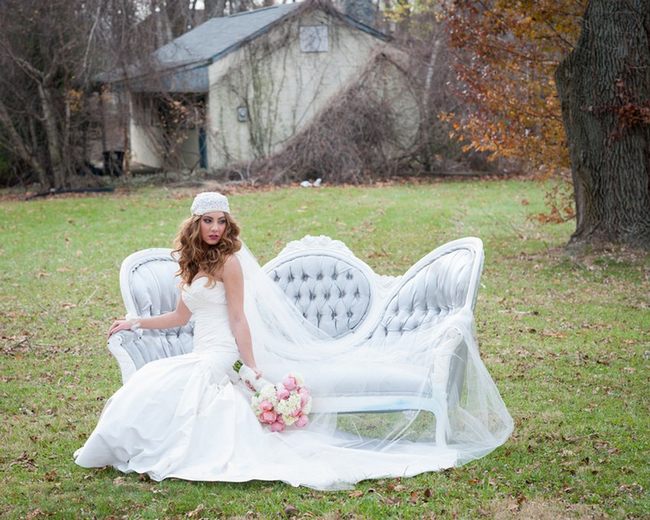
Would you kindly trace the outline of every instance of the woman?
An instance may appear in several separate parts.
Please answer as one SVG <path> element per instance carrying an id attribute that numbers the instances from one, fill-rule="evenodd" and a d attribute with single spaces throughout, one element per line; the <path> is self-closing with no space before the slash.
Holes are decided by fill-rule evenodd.
<path id="1" fill-rule="evenodd" d="M 212 287 L 218 284 L 222 285 L 226 296 L 229 327 L 224 327 L 218 330 L 217 338 L 204 338 L 203 343 L 218 341 L 224 344 L 226 351 L 239 355 L 245 364 L 256 372 L 258 378 L 260 374 L 255 365 L 251 342 L 251 337 L 243 306 L 243 279 L 241 266 L 235 254 L 242 248 L 239 238 L 239 227 L 230 215 L 229 205 L 226 197 L 218 193 L 205 192 L 198 195 L 195 199 L 191 209 L 193 215 L 183 223 L 176 240 L 176 252 L 178 257 L 182 287 L 188 287 L 202 279 L 205 286 Z M 145 319 L 115 321 L 109 330 L 109 336 L 121 330 L 148 329 L 165 329 L 186 325 L 193 314 L 181 296 L 175 311 L 158 316 Z M 222 334 L 231 331 L 236 343 L 233 344 L 231 334 Z"/>
<path id="2" fill-rule="evenodd" d="M 481 407 L 477 414 L 467 406 L 456 419 L 467 452 L 463 455 L 458 448 L 436 447 L 426 436 L 432 429 L 418 420 L 417 413 L 404 412 L 396 422 L 383 415 L 373 424 L 367 417 L 343 431 L 337 428 L 335 418 L 322 416 L 305 429 L 274 433 L 260 424 L 251 409 L 248 390 L 242 385 L 233 385 L 228 376 L 235 361 L 241 359 L 254 379 L 262 375 L 256 364 L 256 354 L 264 355 L 263 367 L 272 360 L 269 350 L 284 349 L 297 369 L 310 367 L 310 343 L 322 340 L 317 330 L 306 330 L 301 316 L 286 310 L 286 301 L 275 300 L 276 289 L 239 241 L 239 229 L 231 216 L 227 198 L 216 192 L 199 193 L 192 204 L 192 217 L 183 224 L 176 241 L 181 280 L 181 294 L 175 311 L 156 317 L 114 321 L 108 335 L 121 330 L 178 327 L 194 317 L 194 352 L 149 363 L 134 374 L 107 402 L 97 426 L 83 447 L 75 453 L 75 462 L 84 467 L 115 466 L 119 471 L 145 473 L 155 480 L 173 477 L 191 480 L 218 481 L 277 480 L 318 489 L 344 489 L 363 479 L 407 475 L 450 467 L 485 454 L 504 442 L 511 430 L 511 420 L 473 345 L 467 368 L 484 377 L 472 387 L 478 391 Z M 353 364 L 363 362 L 364 344 L 349 350 L 343 341 L 327 363 L 333 380 Z M 391 355 L 403 356 L 405 344 L 420 341 L 406 336 L 398 344 L 382 346 L 380 363 L 391 363 Z M 493 411 L 505 418 L 498 425 Z M 414 366 L 424 361 L 412 358 Z M 244 293 L 248 304 L 244 313 Z M 275 349 L 264 350 L 273 343 Z M 376 434 L 367 436 L 362 430 Z"/>

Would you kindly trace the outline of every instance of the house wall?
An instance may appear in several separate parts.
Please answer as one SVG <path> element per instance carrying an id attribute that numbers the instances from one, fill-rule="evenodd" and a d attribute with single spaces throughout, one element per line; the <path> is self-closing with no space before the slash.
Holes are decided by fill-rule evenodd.
<path id="1" fill-rule="evenodd" d="M 161 132 L 161 128 L 149 123 L 153 117 L 149 110 L 142 107 L 137 103 L 131 101 L 130 106 L 131 117 L 129 118 L 130 156 L 131 164 L 136 163 L 141 165 L 159 168 L 163 166 L 163 161 L 158 148 L 155 143 L 160 142 Z"/>
<path id="2" fill-rule="evenodd" d="M 208 67 L 210 82 L 208 118 L 208 163 L 210 168 L 220 168 L 236 162 L 247 161 L 266 156 L 282 148 L 283 144 L 321 111 L 336 94 L 356 80 L 376 50 L 384 46 L 384 42 L 360 30 L 356 29 L 321 11 L 311 11 L 290 20 Z M 328 26 L 328 52 L 301 52 L 299 37 L 300 26 Z M 237 107 L 247 107 L 248 121 L 238 122 Z"/>

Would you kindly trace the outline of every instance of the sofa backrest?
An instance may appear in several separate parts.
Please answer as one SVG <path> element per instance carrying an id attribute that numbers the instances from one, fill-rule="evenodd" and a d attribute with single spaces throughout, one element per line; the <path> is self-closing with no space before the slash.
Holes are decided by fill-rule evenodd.
<path id="1" fill-rule="evenodd" d="M 382 277 L 377 275 L 342 243 L 327 237 L 307 237 L 299 241 L 290 242 L 280 254 L 262 268 L 287 296 L 288 304 L 294 304 L 307 320 L 333 338 L 339 339 L 357 330 L 365 337 L 383 340 L 387 337 L 397 337 L 424 324 L 433 324 L 464 308 L 473 311 L 483 262 L 482 242 L 476 238 L 467 238 L 450 242 L 434 250 L 415 264 L 401 277 Z M 120 284 L 128 316 L 154 316 L 174 309 L 179 294 L 177 273 L 178 265 L 168 248 L 140 250 L 124 260 L 120 273 Z M 179 335 L 192 333 L 192 321 L 184 327 L 166 332 Z"/>
<path id="2" fill-rule="evenodd" d="M 277 283 L 289 300 L 309 322 L 333 338 L 340 338 L 355 330 L 363 321 L 369 311 L 371 300 L 371 284 L 367 277 L 359 267 L 337 255 L 320 252 L 318 253 L 306 253 L 277 262 L 270 268 L 266 269 L 267 274 Z"/>
<path id="3" fill-rule="evenodd" d="M 483 252 L 481 240 L 474 238 L 467 238 L 448 243 L 427 255 L 406 272 L 384 305 L 377 324 L 372 330 L 368 337 L 381 339 L 401 336 L 406 332 L 414 330 L 423 325 L 433 325 L 464 308 L 473 310 L 476 300 L 478 285 L 483 263 Z"/>
<path id="4" fill-rule="evenodd" d="M 175 275 L 179 265 L 171 255 L 171 250 L 167 248 L 153 248 L 136 252 L 125 259 L 122 264 L 120 272 L 120 286 L 124 302 L 129 316 L 155 316 L 175 309 L 179 293 L 178 288 L 179 278 Z"/>

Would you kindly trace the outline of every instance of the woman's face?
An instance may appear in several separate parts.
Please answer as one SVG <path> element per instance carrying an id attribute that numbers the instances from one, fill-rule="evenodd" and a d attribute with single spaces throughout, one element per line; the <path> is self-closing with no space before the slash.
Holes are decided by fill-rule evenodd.
<path id="1" fill-rule="evenodd" d="M 201 238 L 206 244 L 211 245 L 217 244 L 225 232 L 227 223 L 224 212 L 216 211 L 215 212 L 207 213 L 201 216 L 200 225 L 200 232 Z"/>

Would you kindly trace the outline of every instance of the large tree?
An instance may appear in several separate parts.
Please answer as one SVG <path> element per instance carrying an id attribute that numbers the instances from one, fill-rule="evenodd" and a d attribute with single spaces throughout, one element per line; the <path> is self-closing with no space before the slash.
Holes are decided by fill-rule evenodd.
<path id="1" fill-rule="evenodd" d="M 585 13 L 581 35 L 574 50 L 562 61 L 556 72 L 556 79 L 569 148 L 573 179 L 577 219 L 577 225 L 569 245 L 579 246 L 586 244 L 619 243 L 650 249 L 650 0 L 590 0 Z"/>

